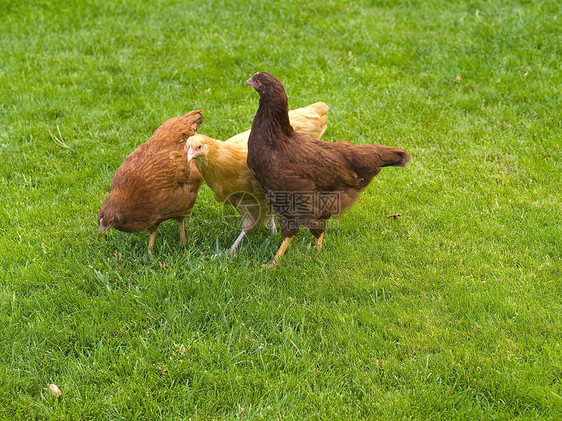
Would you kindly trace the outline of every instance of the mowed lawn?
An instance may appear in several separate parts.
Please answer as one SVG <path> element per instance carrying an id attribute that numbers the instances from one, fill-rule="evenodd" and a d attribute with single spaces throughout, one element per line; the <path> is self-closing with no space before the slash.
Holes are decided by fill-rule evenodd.
<path id="1" fill-rule="evenodd" d="M 444 419 L 562 419 L 562 243 L 561 10 L 558 1 L 227 1 L 0 1 L 0 419 L 14 419 Z M 128 234 L 112 230 L 99 240 L 96 217 L 115 171 L 127 155 L 168 119 L 194 109 L 204 110 L 200 132 L 222 140 L 249 128 L 258 105 L 258 94 L 242 83 L 256 71 L 268 71 L 284 82 L 292 109 L 322 100 L 331 106 L 325 140 L 381 143 L 406 149 L 413 156 L 408 168 L 384 168 L 351 210 L 327 229 L 322 255 L 316 255 L 311 234 L 302 229 L 276 270 L 263 269 L 282 241 L 263 227 L 249 234 L 233 261 L 223 254 L 238 235 L 235 212 L 216 202 L 210 189 L 203 185 L 192 215 L 186 222 L 187 246 L 180 246 L 175 220 L 161 225 L 153 254 L 146 253 L 148 233 Z M 56 399 L 46 387 L 53 382 L 63 394 Z"/>

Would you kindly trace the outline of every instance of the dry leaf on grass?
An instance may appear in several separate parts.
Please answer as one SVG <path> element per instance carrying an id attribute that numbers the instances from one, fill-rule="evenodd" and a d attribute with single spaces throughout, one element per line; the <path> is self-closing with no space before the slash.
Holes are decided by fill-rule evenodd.
<path id="1" fill-rule="evenodd" d="M 48 388 L 53 396 L 57 398 L 58 398 L 62 396 L 62 393 L 58 386 L 54 384 L 50 384 L 49 383 Z"/>

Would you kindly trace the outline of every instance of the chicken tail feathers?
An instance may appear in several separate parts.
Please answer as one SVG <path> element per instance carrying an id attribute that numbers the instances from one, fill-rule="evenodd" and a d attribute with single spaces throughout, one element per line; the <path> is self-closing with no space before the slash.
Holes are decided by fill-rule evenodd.
<path id="1" fill-rule="evenodd" d="M 380 167 L 396 166 L 403 167 L 407 166 L 410 160 L 410 156 L 404 149 L 396 147 L 386 147 L 385 151 L 382 154 L 381 158 L 384 163 Z"/>
<path id="2" fill-rule="evenodd" d="M 184 117 L 186 120 L 187 126 L 191 129 L 196 132 L 198 127 L 202 122 L 203 120 L 201 112 L 201 110 L 193 110 L 184 115 Z"/>
<path id="3" fill-rule="evenodd" d="M 311 104 L 305 107 L 289 111 L 290 122 L 294 130 L 299 133 L 305 134 L 314 138 L 320 139 L 326 129 L 328 118 L 327 114 L 329 110 L 328 105 L 322 102 L 316 102 L 318 103 Z"/>

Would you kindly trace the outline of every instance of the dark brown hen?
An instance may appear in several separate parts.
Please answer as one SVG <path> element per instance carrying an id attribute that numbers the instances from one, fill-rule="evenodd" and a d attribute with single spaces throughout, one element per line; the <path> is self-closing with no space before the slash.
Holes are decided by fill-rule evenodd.
<path id="1" fill-rule="evenodd" d="M 110 227 L 126 232 L 138 232 L 147 229 L 150 234 L 148 252 L 152 251 L 159 223 L 169 219 L 176 219 L 178 223 L 181 243 L 185 245 L 184 219 L 191 214 L 199 188 L 203 181 L 202 177 L 194 164 L 188 161 L 185 146 L 186 140 L 197 133 L 197 128 L 202 122 L 201 111 L 197 110 L 168 120 L 158 128 L 152 137 L 130 154 L 117 170 L 113 177 L 107 197 L 103 203 L 98 215 L 99 233 L 101 237 Z"/>
<path id="2" fill-rule="evenodd" d="M 403 149 L 376 144 L 358 145 L 347 142 L 327 142 L 294 132 L 288 117 L 288 102 L 284 87 L 272 74 L 261 72 L 247 80 L 246 84 L 250 85 L 260 94 L 259 107 L 254 118 L 248 142 L 248 166 L 278 215 L 282 231 L 283 241 L 270 266 L 274 267 L 301 226 L 307 227 L 316 238 L 316 247 L 320 251 L 327 220 L 333 216 L 338 216 L 353 204 L 359 194 L 380 171 L 383 166 L 406 166 L 411 157 Z"/>

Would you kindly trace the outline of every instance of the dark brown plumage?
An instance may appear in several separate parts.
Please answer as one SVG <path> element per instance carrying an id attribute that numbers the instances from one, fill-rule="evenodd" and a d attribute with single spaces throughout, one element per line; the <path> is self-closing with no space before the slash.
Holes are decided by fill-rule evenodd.
<path id="1" fill-rule="evenodd" d="M 184 219 L 191 214 L 199 188 L 203 181 L 202 177 L 194 164 L 188 161 L 185 146 L 186 139 L 197 133 L 197 128 L 202 122 L 201 111 L 197 110 L 168 120 L 158 128 L 152 137 L 130 154 L 117 170 L 113 177 L 108 194 L 98 214 L 99 233 L 101 237 L 110 227 L 126 232 L 138 232 L 147 229 L 150 234 L 148 252 L 152 250 L 159 223 L 169 219 L 176 219 L 179 225 L 180 241 L 185 245 Z"/>
<path id="2" fill-rule="evenodd" d="M 256 74 L 247 81 L 260 95 L 259 107 L 254 118 L 248 142 L 248 166 L 278 215 L 284 241 L 270 265 L 274 267 L 301 225 L 307 227 L 316 238 L 316 248 L 320 250 L 327 219 L 339 215 L 356 201 L 360 193 L 384 166 L 406 166 L 410 157 L 403 149 L 376 144 L 358 145 L 348 142 L 327 142 L 294 132 L 288 120 L 288 101 L 283 85 L 271 74 L 263 72 Z"/>

